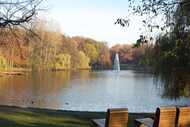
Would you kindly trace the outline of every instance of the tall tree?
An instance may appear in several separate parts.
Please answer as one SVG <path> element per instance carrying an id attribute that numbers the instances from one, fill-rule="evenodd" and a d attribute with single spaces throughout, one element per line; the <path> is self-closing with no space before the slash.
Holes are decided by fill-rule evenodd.
<path id="1" fill-rule="evenodd" d="M 162 83 L 166 90 L 165 95 L 174 98 L 176 98 L 180 96 L 190 96 L 190 65 L 190 20 L 189 16 L 190 8 L 190 4 L 188 0 L 182 0 L 180 5 L 178 4 L 173 14 L 173 18 L 174 26 L 171 27 L 170 32 L 161 35 L 157 38 L 155 46 L 154 45 L 154 50 L 152 59 L 154 59 L 154 63 L 153 63 L 155 71 L 154 71 L 158 79 L 161 79 Z"/>
<path id="2" fill-rule="evenodd" d="M 29 58 L 30 63 L 34 68 L 34 65 L 41 69 L 44 68 L 48 69 L 52 67 L 53 67 L 53 63 L 55 62 L 55 59 L 59 51 L 58 47 L 61 43 L 62 38 L 61 34 L 56 32 L 52 32 L 47 30 L 48 24 L 44 24 L 43 21 L 41 21 L 35 25 L 34 26 L 33 30 L 38 34 L 38 38 L 35 37 L 31 39 L 30 44 L 31 51 L 31 55 Z"/>

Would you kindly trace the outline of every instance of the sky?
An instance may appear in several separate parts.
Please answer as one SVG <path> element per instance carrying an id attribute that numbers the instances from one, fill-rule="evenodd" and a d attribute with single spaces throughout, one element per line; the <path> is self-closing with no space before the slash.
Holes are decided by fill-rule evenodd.
<path id="1" fill-rule="evenodd" d="M 127 1 L 128 0 L 47 0 L 47 4 L 48 8 L 46 13 L 45 11 L 45 18 L 49 20 L 54 22 L 54 27 L 66 35 L 71 36 L 79 36 L 88 37 L 96 40 L 101 41 L 107 42 L 109 46 L 113 46 L 115 44 L 120 43 L 124 44 L 123 43 L 127 44 L 136 42 L 137 39 L 139 39 L 139 35 L 142 34 L 139 30 L 142 24 L 142 20 L 139 19 L 139 17 L 133 16 L 129 27 L 122 27 L 119 25 L 115 25 L 114 22 L 118 19 L 116 18 L 124 17 L 128 14 Z"/>

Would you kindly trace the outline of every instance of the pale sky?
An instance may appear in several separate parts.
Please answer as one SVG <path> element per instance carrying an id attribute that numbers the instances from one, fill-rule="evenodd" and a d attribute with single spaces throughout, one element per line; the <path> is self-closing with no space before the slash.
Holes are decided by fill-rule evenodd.
<path id="1" fill-rule="evenodd" d="M 54 25 L 56 24 L 55 28 L 59 28 L 60 31 L 66 35 L 71 36 L 78 36 L 89 37 L 96 40 L 100 41 L 104 41 L 108 43 L 109 47 L 117 43 L 135 43 L 141 33 L 139 30 L 142 24 L 142 22 L 139 18 L 134 16 L 133 21 L 130 22 L 130 27 L 128 27 L 124 28 L 119 25 L 115 25 L 114 22 L 115 22 L 117 18 L 126 16 L 128 12 L 127 9 L 127 0 L 73 0 L 47 0 L 48 10 L 45 14 L 46 15 L 45 17 L 55 22 Z"/>

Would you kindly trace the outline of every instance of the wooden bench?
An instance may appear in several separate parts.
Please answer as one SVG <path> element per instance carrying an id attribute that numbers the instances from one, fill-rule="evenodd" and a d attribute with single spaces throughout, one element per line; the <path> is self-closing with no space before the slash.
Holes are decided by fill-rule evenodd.
<path id="1" fill-rule="evenodd" d="M 121 108 L 117 109 L 108 109 L 107 112 L 106 119 L 94 119 L 92 120 L 93 124 L 97 127 L 127 127 L 128 121 L 128 109 L 126 108 Z"/>
<path id="2" fill-rule="evenodd" d="M 177 122 L 178 126 L 176 127 L 190 127 L 190 107 L 178 107 L 177 110 L 178 124 Z"/>
<path id="3" fill-rule="evenodd" d="M 154 119 L 150 118 L 136 119 L 135 122 L 135 126 L 138 127 L 176 127 L 176 115 L 177 111 L 176 107 L 159 107 L 161 108 L 157 108 Z"/>

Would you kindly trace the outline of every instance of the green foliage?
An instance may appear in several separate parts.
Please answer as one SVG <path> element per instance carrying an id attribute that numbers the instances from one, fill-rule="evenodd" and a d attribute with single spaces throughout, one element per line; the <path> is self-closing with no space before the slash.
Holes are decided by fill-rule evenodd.
<path id="1" fill-rule="evenodd" d="M 150 67 L 154 65 L 155 60 L 154 59 L 154 49 L 153 45 L 149 45 L 144 48 L 144 52 L 140 57 L 139 61 L 139 65 L 144 66 L 150 66 Z"/>
<path id="2" fill-rule="evenodd" d="M 189 35 L 187 37 L 182 39 L 178 38 L 177 39 L 175 34 L 166 35 L 159 38 L 159 40 L 157 40 L 157 45 L 155 46 L 155 50 L 156 52 L 155 57 L 158 64 L 159 62 L 159 64 L 155 66 L 159 69 L 156 70 L 164 70 L 166 69 L 171 71 L 176 70 L 182 69 L 186 70 L 190 70 L 190 37 L 190 33 L 185 33 Z"/>
<path id="3" fill-rule="evenodd" d="M 95 63 L 98 59 L 98 50 L 94 44 L 89 42 L 88 39 L 83 46 L 83 50 L 86 55 L 87 53 L 87 55 L 90 59 L 90 63 L 91 65 Z"/>
<path id="4" fill-rule="evenodd" d="M 181 8 L 181 5 L 179 5 L 177 10 L 174 16 L 175 20 L 175 25 L 171 32 L 159 37 L 157 40 L 155 48 L 156 52 L 156 54 L 155 54 L 157 62 L 160 64 L 155 66 L 159 69 L 156 70 L 161 69 L 161 67 L 170 71 L 172 71 L 176 70 L 178 71 L 183 70 L 190 70 L 190 32 L 188 29 L 188 24 L 190 23 L 188 20 L 190 15 L 184 12 L 188 11 L 186 7 L 188 6 L 189 8 L 189 5 L 185 6 L 186 5 L 182 6 L 185 8 Z M 186 0 L 183 0 L 183 2 L 186 2 Z"/>
<path id="5" fill-rule="evenodd" d="M 76 69 L 78 68 L 79 58 L 79 52 L 78 54 L 79 50 L 77 48 L 77 42 L 72 39 L 73 38 L 63 36 L 62 39 L 61 46 L 60 44 L 60 49 L 59 53 L 69 54 L 71 57 L 71 67 L 72 69 Z"/>
<path id="6" fill-rule="evenodd" d="M 145 36 L 141 35 L 139 36 L 141 37 L 137 40 L 135 44 L 133 44 L 133 48 L 138 48 L 142 46 L 147 43 L 148 43 L 148 41 Z M 151 37 L 150 40 L 152 39 Z"/>
<path id="7" fill-rule="evenodd" d="M 135 15 L 139 16 L 141 21 L 142 21 L 144 27 L 145 27 L 152 32 L 153 30 L 154 29 L 162 31 L 168 31 L 168 28 L 174 27 L 176 22 L 175 19 L 172 17 L 179 11 L 176 11 L 176 8 L 180 8 L 180 13 L 182 9 L 188 10 L 184 13 L 188 14 L 189 9 L 190 1 L 188 0 L 127 0 L 128 2 L 128 5 L 127 3 L 126 8 L 128 8 L 128 14 L 124 17 L 126 18 L 119 18 L 115 23 L 115 24 L 119 24 L 124 27 L 130 25 L 130 21 L 133 21 L 131 15 Z M 163 22 L 158 22 L 158 21 L 162 21 Z M 179 13 L 176 14 L 179 15 Z"/>
<path id="8" fill-rule="evenodd" d="M 7 60 L 2 56 L 0 56 L 0 70 L 4 70 L 7 69 L 8 65 L 9 67 Z"/>
<path id="9" fill-rule="evenodd" d="M 68 54 L 60 54 L 55 57 L 55 61 L 54 64 L 53 69 L 70 69 L 71 67 L 71 56 Z"/>
<path id="10" fill-rule="evenodd" d="M 150 60 L 146 55 L 142 55 L 139 61 L 139 65 L 149 65 L 150 63 L 150 61 L 148 60 Z"/>
<path id="11" fill-rule="evenodd" d="M 189 8 L 190 8 L 188 0 L 183 0 L 178 3 L 176 3 L 176 8 L 177 6 L 176 11 L 171 13 L 170 17 L 173 23 L 172 27 L 168 24 L 164 24 L 170 26 L 170 32 L 167 32 L 159 36 L 158 37 L 154 46 L 146 48 L 145 52 L 144 53 L 141 57 L 140 64 L 144 65 L 149 65 L 153 68 L 155 75 L 158 84 L 163 86 L 165 91 L 163 95 L 165 97 L 175 98 L 175 99 L 181 96 L 190 96 L 190 41 L 190 25 Z M 140 38 L 135 45 L 137 47 L 142 46 L 143 42 L 141 38 Z M 156 7 L 161 6 L 156 2 L 158 1 L 155 1 Z M 163 0 L 159 2 L 163 2 L 166 0 Z M 152 1 L 147 2 L 150 3 L 154 1 Z M 164 13 L 167 13 L 169 12 L 165 12 L 163 9 Z"/>
<path id="12" fill-rule="evenodd" d="M 190 91 L 190 41 L 190 32 L 184 32 L 180 33 L 180 31 L 177 31 L 177 34 L 175 31 L 160 37 L 159 38 L 155 47 L 155 51 L 156 51 L 154 59 L 155 59 L 154 70 L 155 68 L 155 73 L 158 79 L 161 79 L 162 83 L 162 85 L 164 85 L 166 92 L 165 91 L 165 96 L 170 96 L 168 97 L 176 98 L 180 96 L 190 96 L 189 92 L 186 91 Z"/>
<path id="13" fill-rule="evenodd" d="M 80 51 L 84 52 L 85 54 L 89 59 L 90 60 L 89 65 L 90 65 L 92 69 L 109 69 L 111 66 L 110 52 L 108 47 L 105 42 L 100 42 L 87 38 L 88 39 L 83 39 L 82 43 L 81 41 L 82 39 L 78 41 L 80 42 L 78 47 Z"/>
<path id="14" fill-rule="evenodd" d="M 55 47 L 51 44 L 42 44 L 41 46 L 37 45 L 39 46 L 33 48 L 31 55 L 28 59 L 29 63 L 29 64 L 33 69 L 37 69 L 39 70 L 44 69 L 48 69 L 52 68 L 55 57 L 54 53 Z"/>
<path id="15" fill-rule="evenodd" d="M 80 51 L 79 52 L 79 61 L 80 59 L 79 63 L 78 68 L 85 69 L 89 69 L 90 68 L 89 64 L 90 60 L 85 54 L 84 52 Z"/>

